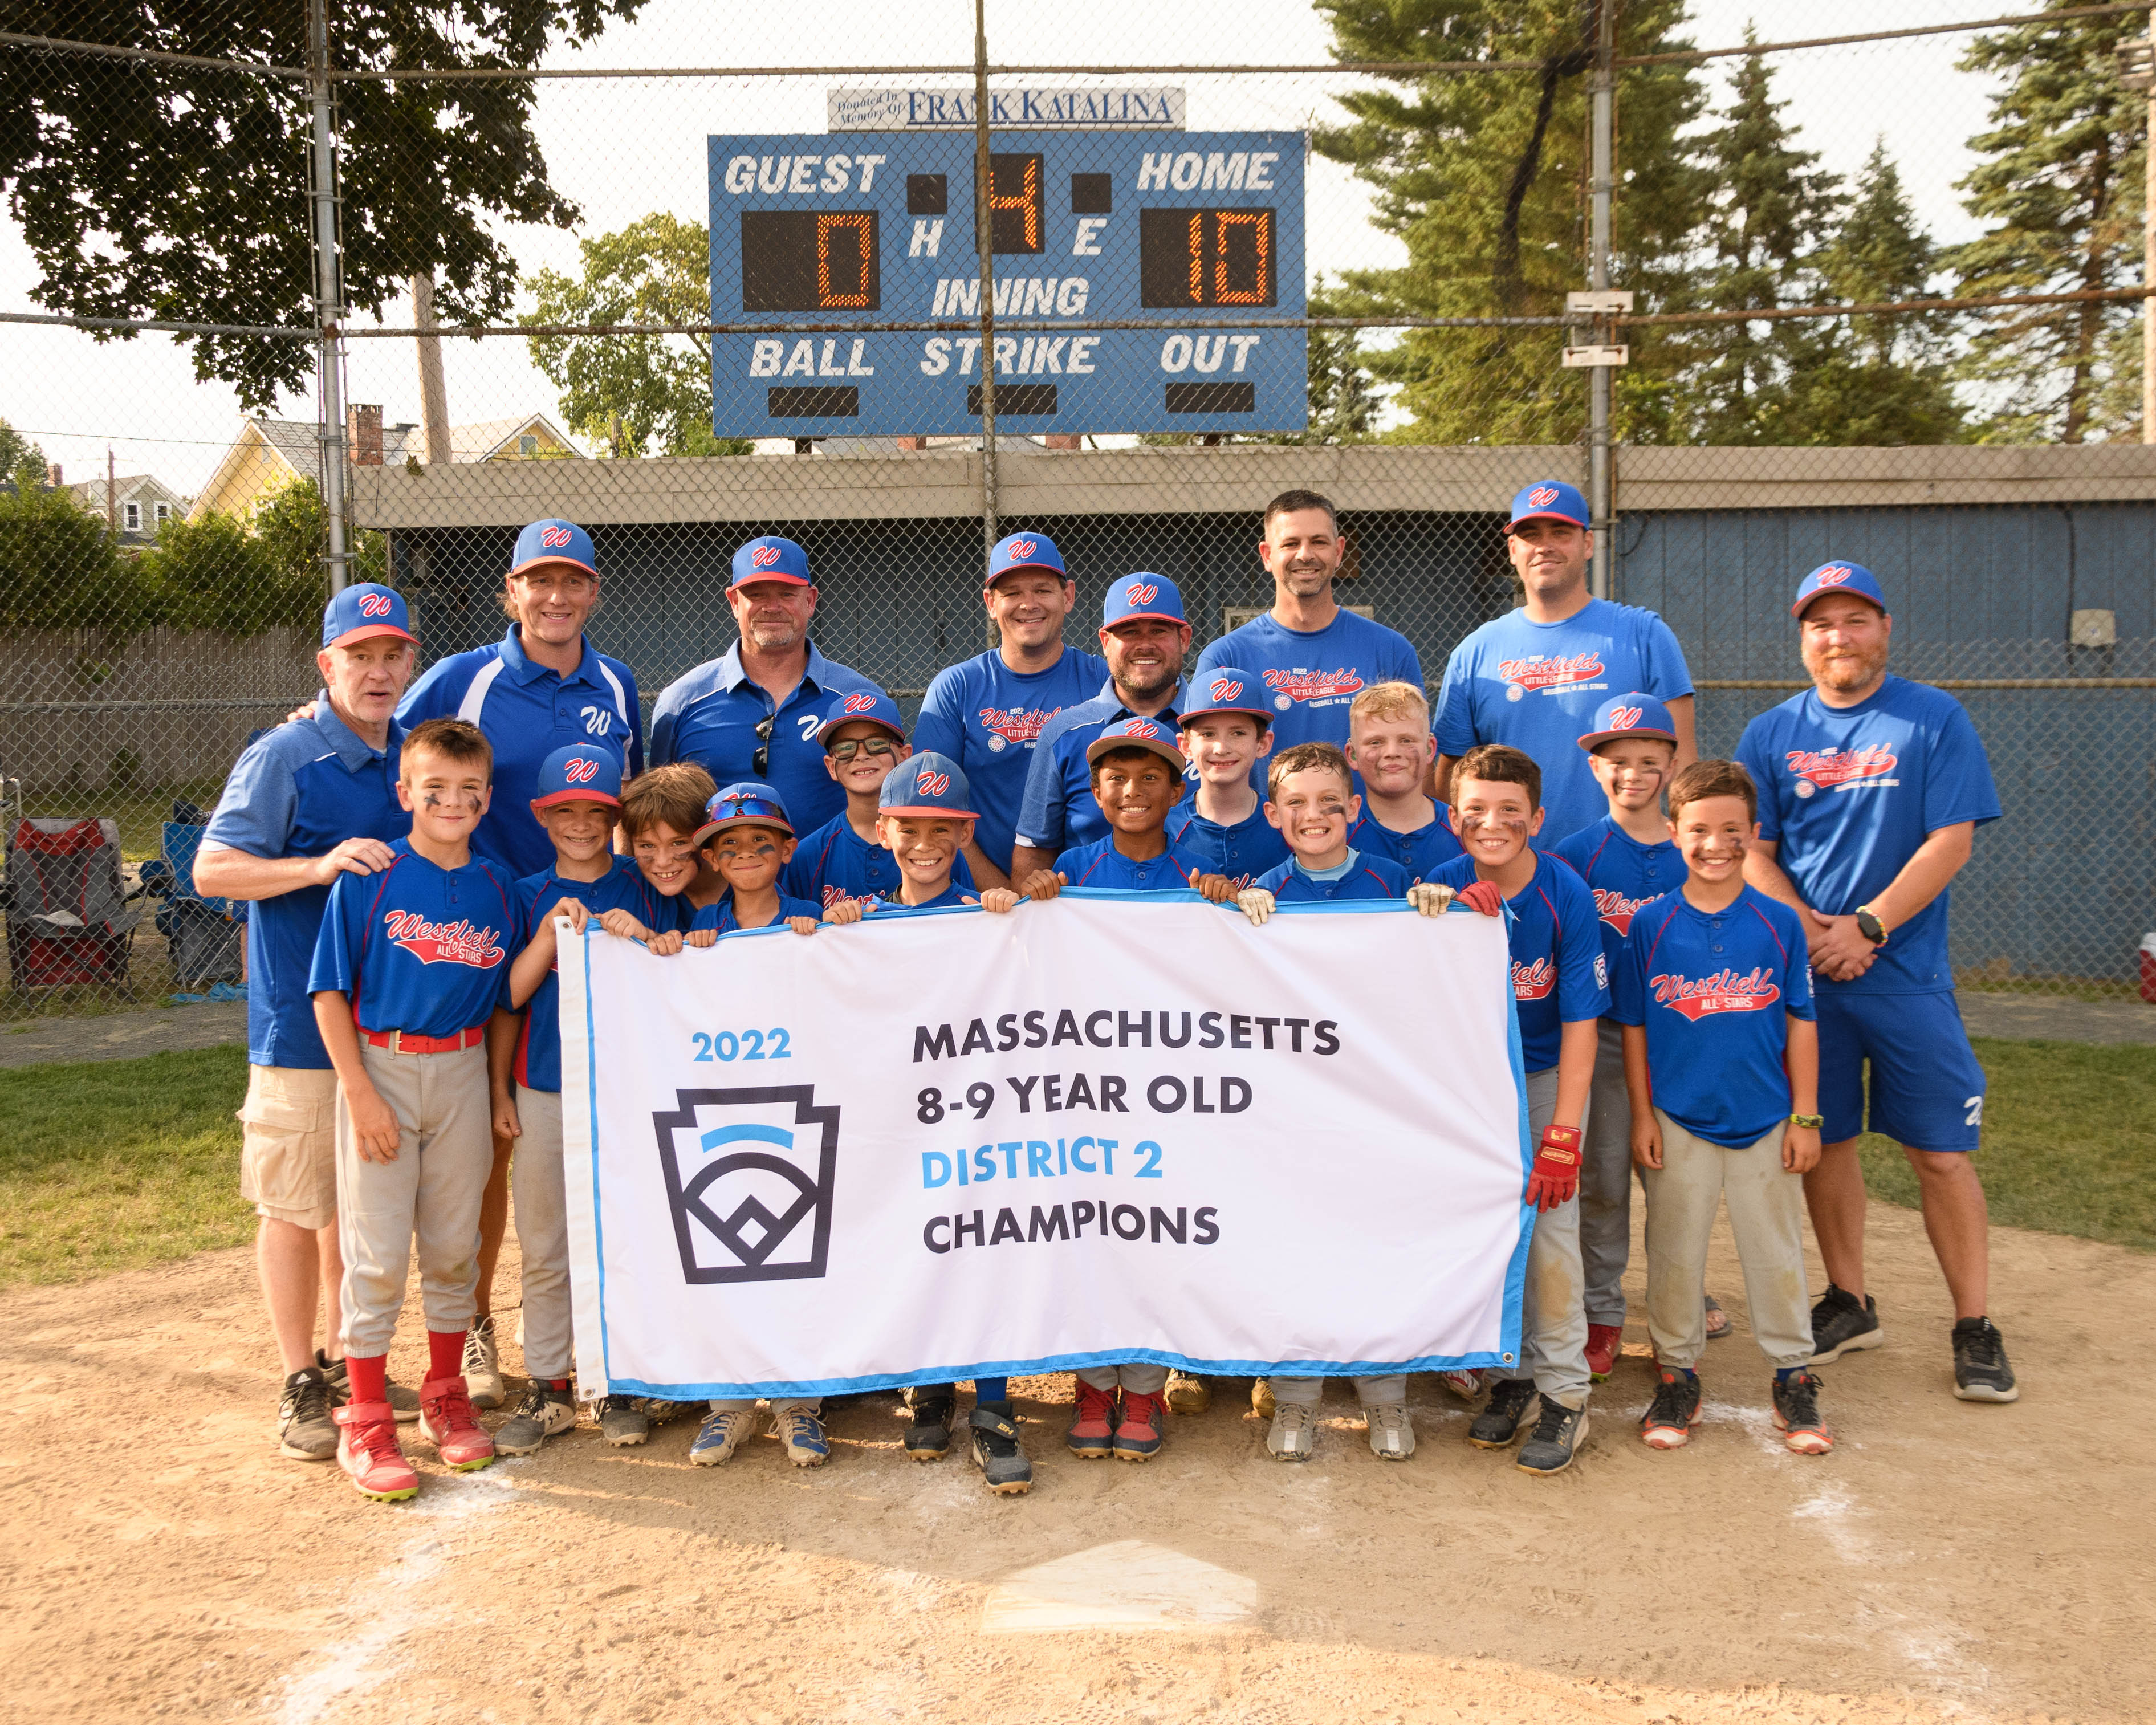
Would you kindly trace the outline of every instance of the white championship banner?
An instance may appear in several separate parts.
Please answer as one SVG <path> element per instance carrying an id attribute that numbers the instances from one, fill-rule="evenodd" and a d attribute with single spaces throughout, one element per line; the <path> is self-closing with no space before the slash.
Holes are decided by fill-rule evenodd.
<path id="1" fill-rule="evenodd" d="M 1507 1365 L 1517 1358 L 1530 1213 L 1521 1202 L 1530 1153 L 1503 921 L 1458 911 L 1425 919 L 1403 905 L 1284 906 L 1265 927 L 1186 894 L 1070 894 L 999 916 L 975 910 L 875 915 L 854 927 L 749 932 L 666 958 L 598 931 L 561 942 L 563 1111 L 578 1373 L 582 1390 L 679 1399 L 819 1394 L 1140 1361 L 1222 1374 L 1367 1373 Z"/>

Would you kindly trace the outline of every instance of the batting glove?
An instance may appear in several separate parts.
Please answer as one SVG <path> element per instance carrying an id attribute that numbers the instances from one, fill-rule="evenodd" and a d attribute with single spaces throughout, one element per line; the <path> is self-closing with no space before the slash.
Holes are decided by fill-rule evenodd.
<path id="1" fill-rule="evenodd" d="M 1542 1211 L 1552 1210 L 1574 1198 L 1578 1186 L 1583 1132 L 1581 1129 L 1553 1125 L 1545 1127 L 1527 1186 L 1525 1201 Z"/>
<path id="2" fill-rule="evenodd" d="M 1502 892 L 1494 882 L 1479 880 L 1460 890 L 1457 895 L 1459 900 L 1482 915 L 1493 917 L 1500 915 L 1504 900 Z"/>
<path id="3" fill-rule="evenodd" d="M 1244 890 L 1235 896 L 1238 906 L 1255 926 L 1263 926 L 1275 911 L 1276 901 L 1273 893 L 1262 888 L 1253 887 Z"/>
<path id="4" fill-rule="evenodd" d="M 1407 901 L 1421 916 L 1430 916 L 1442 915 L 1455 896 L 1449 886 L 1434 883 L 1419 882 L 1410 886 L 1405 896 Z"/>

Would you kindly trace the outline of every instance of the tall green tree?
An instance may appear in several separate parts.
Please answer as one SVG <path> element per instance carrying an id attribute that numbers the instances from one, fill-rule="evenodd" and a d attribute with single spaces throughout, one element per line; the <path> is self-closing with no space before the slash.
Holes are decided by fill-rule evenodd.
<path id="1" fill-rule="evenodd" d="M 0 630 L 78 630 L 120 636 L 145 626 L 153 614 L 152 604 L 131 559 L 121 557 L 104 517 L 82 510 L 67 490 L 21 484 L 13 493 L 0 493 Z"/>
<path id="2" fill-rule="evenodd" d="M 49 465 L 42 448 L 24 436 L 5 420 L 0 418 L 0 480 L 13 480 L 19 485 L 43 482 Z"/>
<path id="3" fill-rule="evenodd" d="M 2148 28 L 2143 13 L 2037 22 L 1975 38 L 1960 67 L 2005 80 L 1989 109 L 1993 128 L 1969 141 L 1983 162 L 1959 182 L 1967 209 L 1989 224 L 1982 236 L 1955 249 L 1946 259 L 1964 295 L 2098 289 L 2137 283 L 2141 275 L 2147 100 L 2118 82 L 2115 48 Z M 1982 314 L 1960 372 L 1994 397 L 1984 441 L 2078 441 L 2138 429 L 2138 343 L 2119 339 L 2137 316 L 2127 305 L 2088 302 L 2057 307 L 1999 308 Z"/>

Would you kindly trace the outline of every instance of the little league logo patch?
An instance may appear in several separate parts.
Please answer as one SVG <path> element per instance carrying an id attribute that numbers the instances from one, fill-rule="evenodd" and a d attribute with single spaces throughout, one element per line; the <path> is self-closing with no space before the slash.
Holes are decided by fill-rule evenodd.
<path id="1" fill-rule="evenodd" d="M 751 554 L 752 567 L 757 568 L 768 568 L 776 567 L 781 560 L 782 552 L 777 546 L 757 547 Z"/>
<path id="2" fill-rule="evenodd" d="M 538 537 L 542 548 L 558 549 L 571 544 L 572 536 L 570 530 L 565 526 L 555 526 L 543 528 Z"/>
<path id="3" fill-rule="evenodd" d="M 1597 888 L 1593 890 L 1600 920 L 1622 935 L 1629 935 L 1630 923 L 1638 911 L 1653 901 L 1652 896 L 1632 899 L 1613 889 Z"/>
<path id="4" fill-rule="evenodd" d="M 1785 752 L 1785 763 L 1797 781 L 1792 789 L 1799 798 L 1808 798 L 1820 791 L 1854 788 L 1871 784 L 1890 786 L 1899 782 L 1885 778 L 1898 766 L 1898 757 L 1885 744 L 1868 744 L 1855 749 L 1823 752 L 1789 751 Z"/>
<path id="5" fill-rule="evenodd" d="M 1531 965 L 1524 965 L 1514 959 L 1511 966 L 1511 978 L 1516 1000 L 1531 1000 L 1546 999 L 1553 992 L 1557 980 L 1557 971 L 1553 961 L 1548 957 L 1540 957 Z"/>
<path id="6" fill-rule="evenodd" d="M 1158 589 L 1156 584 L 1133 583 L 1127 585 L 1125 590 L 1125 597 L 1127 603 L 1136 606 L 1150 605 L 1158 596 Z"/>
<path id="7" fill-rule="evenodd" d="M 1593 650 L 1578 655 L 1502 660 L 1497 666 L 1498 677 L 1508 685 L 1507 699 L 1517 701 L 1527 693 L 1563 687 L 1601 677 L 1606 673 L 1598 652 Z"/>
<path id="8" fill-rule="evenodd" d="M 1780 991 L 1763 967 L 1742 974 L 1727 969 L 1701 979 L 1665 974 L 1650 978 L 1656 1004 L 1667 1006 L 1694 1022 L 1708 1014 L 1758 1010 L 1770 1006 L 1780 998 Z"/>
<path id="9" fill-rule="evenodd" d="M 1344 667 L 1332 670 L 1268 670 L 1260 674 L 1268 687 L 1276 691 L 1275 706 L 1285 711 L 1293 701 L 1304 701 L 1353 694 L 1364 688 L 1364 681 L 1355 670 Z"/>
<path id="10" fill-rule="evenodd" d="M 393 608 L 390 598 L 383 594 L 369 594 L 361 597 L 357 608 L 362 617 L 379 617 L 389 614 Z"/>
<path id="11" fill-rule="evenodd" d="M 1558 501 L 1559 494 L 1556 488 L 1549 486 L 1538 486 L 1529 492 L 1528 501 L 1532 507 L 1544 508 Z"/>
<path id="12" fill-rule="evenodd" d="M 477 927 L 467 919 L 448 924 L 428 923 L 420 913 L 391 910 L 383 917 L 387 938 L 424 963 L 450 963 L 490 969 L 501 963 L 505 955 L 499 932 L 490 927 Z"/>
<path id="13" fill-rule="evenodd" d="M 658 1154 L 685 1281 L 692 1285 L 821 1278 L 826 1273 L 840 1116 L 838 1107 L 815 1107 L 813 1085 L 761 1088 L 676 1090 L 675 1109 L 653 1112 Z"/>
<path id="14" fill-rule="evenodd" d="M 948 774 L 930 770 L 924 770 L 917 775 L 916 784 L 916 792 L 926 796 L 936 797 L 946 794 L 950 789 L 951 779 Z"/>
<path id="15" fill-rule="evenodd" d="M 1029 745 L 1037 741 L 1045 726 L 1061 709 L 1008 710 L 990 707 L 978 710 L 977 716 L 983 726 L 991 733 L 988 746 L 993 752 L 1011 745 Z"/>

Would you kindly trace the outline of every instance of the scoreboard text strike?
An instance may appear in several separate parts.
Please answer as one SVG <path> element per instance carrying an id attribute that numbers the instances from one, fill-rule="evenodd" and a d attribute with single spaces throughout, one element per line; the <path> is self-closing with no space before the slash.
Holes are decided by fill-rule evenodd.
<path id="1" fill-rule="evenodd" d="M 1015 432 L 1285 431 L 1307 424 L 1306 338 L 1302 330 L 1004 331 L 1003 321 L 1190 320 L 1218 325 L 1240 307 L 1267 318 L 1305 316 L 1302 133 L 1009 131 L 992 134 L 991 192 L 997 419 Z M 713 322 L 972 321 L 979 316 L 973 138 L 968 132 L 839 133 L 709 139 Z M 978 335 L 911 332 L 788 337 L 718 334 L 713 339 L 714 432 L 720 435 L 957 434 L 980 429 L 982 368 Z"/>

